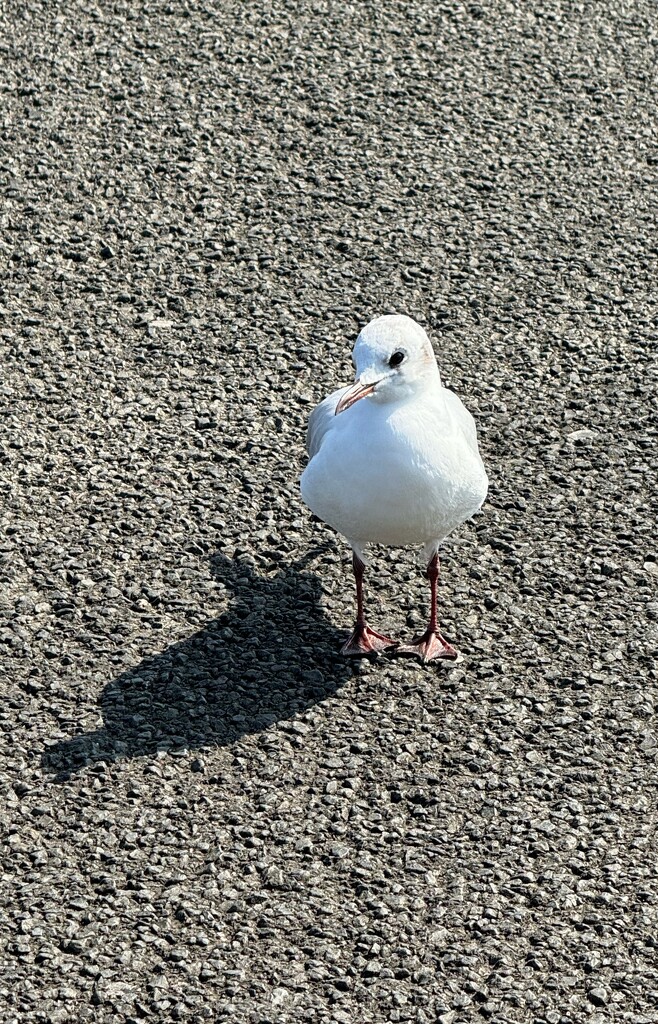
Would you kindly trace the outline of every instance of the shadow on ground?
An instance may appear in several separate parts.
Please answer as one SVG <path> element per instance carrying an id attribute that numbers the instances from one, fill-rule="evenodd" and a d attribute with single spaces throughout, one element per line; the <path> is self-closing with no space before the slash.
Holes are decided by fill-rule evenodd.
<path id="1" fill-rule="evenodd" d="M 212 570 L 232 596 L 228 610 L 202 630 L 121 674 L 106 685 L 99 700 L 105 727 L 50 746 L 42 757 L 43 768 L 63 779 L 90 763 L 154 754 L 157 750 L 194 748 L 230 744 L 243 735 L 263 729 L 321 701 L 351 677 L 355 668 L 338 654 L 344 636 L 330 624 L 320 604 L 321 587 L 317 576 L 296 565 L 288 566 L 272 577 L 261 576 L 250 565 L 218 555 L 212 559 Z"/>

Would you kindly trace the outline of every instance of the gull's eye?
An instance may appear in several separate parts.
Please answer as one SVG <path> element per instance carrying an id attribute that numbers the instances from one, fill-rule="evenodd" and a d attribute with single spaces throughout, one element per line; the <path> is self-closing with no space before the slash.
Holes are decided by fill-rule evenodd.
<path id="1" fill-rule="evenodd" d="M 405 353 L 401 351 L 395 351 L 391 356 L 389 360 L 388 365 L 392 368 L 399 366 L 405 358 Z"/>

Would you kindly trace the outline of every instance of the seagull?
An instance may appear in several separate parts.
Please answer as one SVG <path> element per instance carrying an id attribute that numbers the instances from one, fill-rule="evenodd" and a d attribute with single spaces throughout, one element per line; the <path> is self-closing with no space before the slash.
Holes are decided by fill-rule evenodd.
<path id="1" fill-rule="evenodd" d="M 424 329 L 407 315 L 379 315 L 360 331 L 351 355 L 356 368 L 355 383 L 336 390 L 313 409 L 308 422 L 307 445 L 309 461 L 300 479 L 301 497 L 314 514 L 346 538 L 352 549 L 357 603 L 356 625 L 341 652 L 348 656 L 365 656 L 396 647 L 397 652 L 417 655 L 423 662 L 459 656 L 457 651 L 439 632 L 437 618 L 438 549 L 444 539 L 479 510 L 487 495 L 488 479 L 479 453 L 475 422 L 457 395 L 443 386 L 432 345 Z M 431 593 L 431 610 L 427 630 L 408 644 L 402 645 L 368 626 L 364 609 L 363 584 L 366 560 L 365 549 L 369 543 L 398 547 L 423 544 Z"/>

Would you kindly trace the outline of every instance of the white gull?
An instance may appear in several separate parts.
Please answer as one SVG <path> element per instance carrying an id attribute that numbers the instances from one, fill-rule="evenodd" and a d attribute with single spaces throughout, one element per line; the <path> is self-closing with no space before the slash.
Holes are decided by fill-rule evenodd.
<path id="1" fill-rule="evenodd" d="M 344 654 L 360 656 L 394 647 L 400 652 L 417 654 L 423 661 L 457 657 L 457 650 L 439 634 L 437 618 L 438 549 L 444 538 L 481 508 L 489 484 L 479 452 L 474 420 L 455 393 L 443 387 L 431 342 L 422 327 L 406 315 L 383 315 L 371 321 L 358 335 L 352 354 L 356 369 L 356 382 L 331 394 L 312 411 L 308 424 L 307 447 L 310 460 L 300 480 L 304 502 L 321 519 L 345 537 L 352 548 L 357 594 L 357 617 L 354 631 L 342 650 Z M 431 590 L 431 614 L 426 632 L 403 646 L 367 626 L 363 601 L 364 550 L 368 542 L 392 546 L 423 544 Z"/>

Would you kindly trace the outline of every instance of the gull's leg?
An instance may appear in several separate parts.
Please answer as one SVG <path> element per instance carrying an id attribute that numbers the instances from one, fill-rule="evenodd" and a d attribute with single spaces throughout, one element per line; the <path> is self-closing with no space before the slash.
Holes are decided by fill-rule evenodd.
<path id="1" fill-rule="evenodd" d="M 423 663 L 440 658 L 454 659 L 458 657 L 458 651 L 444 639 L 438 631 L 437 616 L 437 583 L 439 575 L 439 564 L 438 553 L 435 553 L 428 564 L 426 574 L 431 586 L 431 606 L 429 623 L 425 633 L 415 639 L 409 644 L 397 647 L 398 652 L 418 655 Z"/>
<path id="2" fill-rule="evenodd" d="M 362 560 L 353 551 L 353 568 L 356 584 L 357 606 L 357 617 L 354 631 L 349 639 L 342 648 L 341 653 L 348 656 L 362 656 L 381 651 L 396 646 L 396 642 L 370 628 L 367 624 L 365 616 L 363 596 L 363 581 L 365 566 Z"/>

